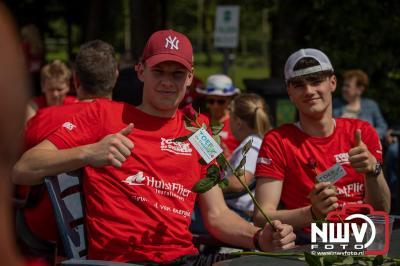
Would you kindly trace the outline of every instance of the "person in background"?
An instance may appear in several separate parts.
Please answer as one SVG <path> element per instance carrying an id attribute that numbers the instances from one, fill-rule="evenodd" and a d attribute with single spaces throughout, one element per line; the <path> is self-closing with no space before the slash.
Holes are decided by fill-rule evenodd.
<path id="1" fill-rule="evenodd" d="M 34 117 L 27 122 L 25 133 L 25 150 L 30 149 L 44 140 L 74 116 L 95 101 L 107 103 L 111 101 L 112 94 L 118 75 L 118 71 L 114 48 L 109 44 L 100 40 L 94 40 L 86 43 L 81 46 L 75 60 L 75 65 L 73 78 L 76 89 L 78 101 L 71 104 L 56 106 L 40 109 Z M 58 241 L 58 234 L 52 209 L 48 194 L 43 192 L 42 186 L 34 186 L 25 208 L 23 212 L 26 223 L 34 235 L 43 240 L 50 241 Z"/>
<path id="2" fill-rule="evenodd" d="M 240 90 L 233 85 L 231 78 L 225 75 L 221 74 L 215 74 L 208 77 L 205 88 L 197 88 L 196 91 L 206 97 L 206 106 L 210 116 L 211 123 L 223 123 L 224 125 L 223 129 L 219 134 L 221 138 L 221 146 L 223 149 L 225 157 L 229 160 L 235 148 L 239 145 L 239 141 L 234 137 L 231 131 L 229 124 L 229 111 L 228 107 L 235 95 L 239 94 Z"/>
<path id="3" fill-rule="evenodd" d="M 246 155 L 246 162 L 244 166 L 245 171 L 242 179 L 248 186 L 255 183 L 254 176 L 258 154 L 265 133 L 272 128 L 269 118 L 265 101 L 259 95 L 252 93 L 244 93 L 237 96 L 232 102 L 230 108 L 230 127 L 233 134 L 240 143 L 238 147 L 233 152 L 230 161 L 234 169 L 238 166 L 243 157 L 242 152 L 245 144 L 252 139 L 252 145 Z M 247 193 L 242 196 L 226 200 L 229 207 L 234 210 L 247 219 L 251 219 L 254 207 L 251 197 Z M 228 168 L 226 175 L 229 181 L 229 185 L 223 192 L 242 192 L 244 188 Z"/>
<path id="4" fill-rule="evenodd" d="M 69 93 L 70 87 L 71 71 L 64 63 L 59 60 L 56 60 L 44 66 L 41 71 L 41 86 L 43 95 L 35 97 L 28 105 L 27 116 L 27 121 L 35 115 L 38 109 L 50 106 L 67 104 L 71 103 L 76 102 L 76 98 L 72 96 L 67 96 L 68 91 Z"/>
<path id="5" fill-rule="evenodd" d="M 333 117 L 356 118 L 369 122 L 376 130 L 380 139 L 383 140 L 387 132 L 388 127 L 377 103 L 373 100 L 368 98 L 362 97 L 363 94 L 369 85 L 369 79 L 367 75 L 364 71 L 357 69 L 345 71 L 343 77 L 344 79 L 342 89 L 342 98 L 335 98 L 333 102 Z"/>

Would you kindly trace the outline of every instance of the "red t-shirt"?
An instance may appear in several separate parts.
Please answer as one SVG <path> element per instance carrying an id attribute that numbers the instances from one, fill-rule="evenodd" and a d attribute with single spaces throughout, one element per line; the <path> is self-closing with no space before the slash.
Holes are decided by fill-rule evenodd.
<path id="1" fill-rule="evenodd" d="M 41 95 L 34 98 L 33 97 L 33 101 L 37 104 L 38 108 L 39 109 L 43 108 L 48 107 L 45 96 L 43 95 Z M 70 96 L 68 95 L 64 97 L 63 105 L 67 104 L 76 103 L 77 101 L 76 97 L 74 96 Z"/>
<path id="2" fill-rule="evenodd" d="M 364 180 L 364 174 L 358 173 L 350 166 L 348 159 L 348 152 L 355 144 L 355 133 L 356 129 L 361 129 L 361 136 L 362 140 L 367 146 L 370 152 L 375 156 L 378 161 L 382 162 L 382 148 L 375 129 L 368 124 L 370 123 L 355 119 L 336 118 L 336 127 L 333 134 L 327 137 L 312 137 L 306 134 L 293 124 L 286 124 L 276 129 L 272 130 L 265 135 L 259 154 L 255 176 L 259 177 L 269 177 L 283 181 L 281 200 L 286 209 L 294 209 L 306 206 L 310 204 L 308 196 L 315 183 L 315 175 L 310 165 L 309 158 L 314 159 L 317 163 L 317 173 L 323 172 L 337 163 L 341 164 L 347 174 L 335 183 L 338 190 L 338 198 L 340 206 L 350 203 L 362 203 L 365 195 Z"/>
<path id="3" fill-rule="evenodd" d="M 91 102 L 77 102 L 77 103 L 59 106 L 53 106 L 41 109 L 37 113 L 33 118 L 28 121 L 24 138 L 26 150 L 31 148 L 45 139 L 59 128 L 60 128 L 62 124 L 89 104 Z M 48 193 L 40 193 L 40 197 L 34 207 L 30 208 L 25 208 L 24 211 L 25 219 L 28 226 L 35 235 L 42 239 L 50 241 L 56 241 L 58 234 L 53 210 L 49 198 Z M 23 190 L 24 186 L 22 188 L 18 188 L 19 191 Z"/>
<path id="4" fill-rule="evenodd" d="M 167 262 L 187 254 L 196 254 L 197 250 L 192 243 L 192 235 L 188 229 L 196 196 L 190 189 L 206 173 L 199 163 L 200 157 L 189 142 L 177 143 L 171 140 L 192 133 L 185 128 L 182 110 L 178 111 L 173 118 L 164 118 L 152 116 L 128 104 L 111 102 L 95 102 L 74 118 L 70 122 L 48 138 L 53 143 L 59 148 L 63 149 L 98 142 L 107 135 L 118 132 L 130 123 L 134 123 L 135 127 L 128 137 L 135 144 L 132 153 L 120 168 L 109 166 L 99 168 L 85 167 L 84 186 L 88 243 L 88 258 L 118 261 L 144 261 Z"/>

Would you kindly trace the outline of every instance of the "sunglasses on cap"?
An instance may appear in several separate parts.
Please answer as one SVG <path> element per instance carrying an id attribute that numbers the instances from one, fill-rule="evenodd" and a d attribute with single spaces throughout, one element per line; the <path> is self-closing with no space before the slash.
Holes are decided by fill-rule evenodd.
<path id="1" fill-rule="evenodd" d="M 215 103 L 217 103 L 219 105 L 223 105 L 225 104 L 227 100 L 223 99 L 207 99 L 207 104 L 212 105 Z"/>

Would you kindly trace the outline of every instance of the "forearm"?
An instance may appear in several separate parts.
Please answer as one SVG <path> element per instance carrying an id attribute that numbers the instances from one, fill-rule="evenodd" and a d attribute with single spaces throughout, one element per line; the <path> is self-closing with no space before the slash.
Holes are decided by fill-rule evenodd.
<path id="1" fill-rule="evenodd" d="M 209 214 L 205 220 L 205 224 L 208 230 L 214 237 L 223 242 L 234 246 L 244 248 L 251 249 L 255 248 L 253 242 L 253 237 L 259 228 L 246 221 L 234 212 L 227 208 L 222 212 L 215 214 Z"/>
<path id="2" fill-rule="evenodd" d="M 264 209 L 264 211 L 268 217 L 272 220 L 278 220 L 283 223 L 292 225 L 295 230 L 304 228 L 310 225 L 313 219 L 312 218 L 310 210 L 310 205 L 305 207 L 288 210 L 271 210 L 273 209 L 268 210 Z M 263 226 L 267 222 L 263 215 L 255 208 L 254 212 L 253 221 L 257 226 Z"/>
<path id="3" fill-rule="evenodd" d="M 85 146 L 84 146 L 63 150 L 33 149 L 30 150 L 25 153 L 13 168 L 12 179 L 15 184 L 22 185 L 34 185 L 42 183 L 45 176 L 54 175 L 60 173 L 77 169 L 86 165 L 87 163 L 85 159 Z"/>
<path id="4" fill-rule="evenodd" d="M 376 178 L 372 177 L 365 177 L 365 202 L 371 205 L 375 210 L 379 210 L 389 212 L 390 210 L 391 198 L 390 191 L 384 177 L 383 173 L 379 173 L 381 174 Z"/>

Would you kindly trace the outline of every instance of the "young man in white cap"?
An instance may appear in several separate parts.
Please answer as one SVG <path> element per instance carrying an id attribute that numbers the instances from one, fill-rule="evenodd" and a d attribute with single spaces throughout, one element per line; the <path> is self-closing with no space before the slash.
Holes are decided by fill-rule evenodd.
<path id="1" fill-rule="evenodd" d="M 88 230 L 88 258 L 121 261 L 165 263 L 175 262 L 191 264 L 202 262 L 208 264 L 217 257 L 210 259 L 199 256 L 192 242 L 192 236 L 188 229 L 196 194 L 190 190 L 205 174 L 205 170 L 199 163 L 200 156 L 188 142 L 176 143 L 173 139 L 190 134 L 184 124 L 184 114 L 178 110 L 178 106 L 192 80 L 193 74 L 193 59 L 191 43 L 185 35 L 171 30 L 154 32 L 146 44 L 141 61 L 137 68 L 138 76 L 144 83 L 143 102 L 138 108 L 122 103 L 111 102 L 99 104 L 93 103 L 81 113 L 70 120 L 68 126 L 64 126 L 39 145 L 26 152 L 14 168 L 14 182 L 24 184 L 33 184 L 43 182 L 43 176 L 85 167 L 84 188 L 86 204 L 86 226 Z M 221 241 L 247 248 L 253 248 L 257 246 L 263 250 L 287 249 L 293 246 L 295 237 L 290 226 L 274 221 L 277 232 L 267 226 L 261 229 L 243 220 L 228 209 L 224 201 L 220 188 L 216 186 L 206 193 L 199 195 L 202 213 L 209 231 Z"/>
<path id="2" fill-rule="evenodd" d="M 197 88 L 197 92 L 206 96 L 206 104 L 211 122 L 216 121 L 224 124 L 223 128 L 219 134 L 221 138 L 221 147 L 223 148 L 225 157 L 228 159 L 230 159 L 232 153 L 237 147 L 240 143 L 234 136 L 230 128 L 229 121 L 229 106 L 234 96 L 240 93 L 240 90 L 233 85 L 231 78 L 226 75 L 222 74 L 215 74 L 208 77 L 207 79 L 206 88 Z"/>
<path id="3" fill-rule="evenodd" d="M 297 123 L 284 125 L 267 133 L 264 139 L 260 151 L 255 175 L 257 179 L 256 195 L 262 206 L 272 217 L 293 225 L 296 230 L 309 226 L 312 221 L 324 218 L 331 211 L 350 203 L 368 203 L 378 210 L 390 211 L 390 193 L 381 169 L 382 157 L 382 149 L 376 132 L 370 124 L 361 120 L 342 118 L 332 119 L 332 94 L 336 88 L 336 80 L 330 60 L 323 52 L 315 49 L 301 49 L 290 56 L 286 62 L 284 71 L 288 95 L 298 110 L 300 119 Z M 338 163 L 345 171 L 344 176 L 330 176 L 330 180 L 338 190 L 335 190 L 330 182 L 316 182 L 316 175 L 332 167 Z M 254 219 L 257 225 L 266 223 L 260 214 L 256 209 Z M 280 201 L 284 206 L 284 210 L 277 210 Z"/>

